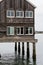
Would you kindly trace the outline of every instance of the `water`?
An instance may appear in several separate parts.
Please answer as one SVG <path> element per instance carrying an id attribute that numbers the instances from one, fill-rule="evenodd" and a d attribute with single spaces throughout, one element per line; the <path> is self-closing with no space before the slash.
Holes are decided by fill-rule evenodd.
<path id="1" fill-rule="evenodd" d="M 32 59 L 32 44 L 30 43 L 30 59 L 29 60 L 26 60 L 26 59 L 21 59 L 21 57 L 20 57 L 14 53 L 14 44 L 9 44 L 9 45 L 7 44 L 7 46 L 4 48 L 4 45 L 6 45 L 6 44 L 3 44 L 3 48 L 4 48 L 4 50 L 2 49 L 2 45 L 0 44 L 0 52 L 2 54 L 2 58 L 0 59 L 0 65 L 43 65 L 43 35 L 41 35 L 39 34 L 39 35 L 36 35 L 36 39 L 38 39 L 38 42 L 36 43 L 36 62 L 33 62 L 33 59 Z M 6 54 L 4 54 L 6 52 Z M 23 56 L 26 57 L 26 56 Z M 6 50 L 5 49 L 6 48 Z M 8 53 L 8 52 L 10 52 Z M 9 46 L 10 45 L 10 46 Z M 8 46 L 8 47 L 7 47 Z M 12 47 L 12 48 L 11 48 Z M 26 51 L 25 52 L 26 52 Z M 25 55 L 26 55 L 26 54 Z"/>

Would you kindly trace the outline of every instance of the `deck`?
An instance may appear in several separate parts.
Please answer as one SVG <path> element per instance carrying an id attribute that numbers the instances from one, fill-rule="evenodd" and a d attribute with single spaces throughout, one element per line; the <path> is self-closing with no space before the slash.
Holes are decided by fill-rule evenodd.
<path id="1" fill-rule="evenodd" d="M 4 38 L 0 38 L 0 42 L 27 42 L 36 43 L 37 41 L 37 39 L 30 38 L 29 40 L 29 38 L 21 37 L 2 37 Z"/>

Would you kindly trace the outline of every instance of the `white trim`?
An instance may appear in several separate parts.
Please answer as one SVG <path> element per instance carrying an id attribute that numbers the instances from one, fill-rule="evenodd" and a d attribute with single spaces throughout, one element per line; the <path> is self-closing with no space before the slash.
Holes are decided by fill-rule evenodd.
<path id="1" fill-rule="evenodd" d="M 13 34 L 8 34 L 8 27 L 13 27 L 14 29 L 14 26 L 7 26 L 7 35 L 15 35 Z M 14 31 L 13 32 L 14 34 Z"/>
<path id="2" fill-rule="evenodd" d="M 16 13 L 16 18 L 24 18 L 24 11 L 21 11 L 17 10 Z M 18 15 L 20 16 L 17 16 L 17 12 L 20 12 L 18 13 L 22 12 L 22 16 Z"/>
<path id="3" fill-rule="evenodd" d="M 27 11 L 25 11 L 25 18 L 33 18 L 33 11 Z M 29 14 L 29 16 L 26 16 L 26 13 L 28 12 Z M 32 12 L 32 17 L 30 17 L 30 12 L 31 14 Z"/>
<path id="4" fill-rule="evenodd" d="M 29 33 L 24 35 L 33 35 L 33 27 L 28 27 L 29 29 L 32 28 L 32 34 Z"/>
<path id="5" fill-rule="evenodd" d="M 20 34 L 18 34 L 16 31 L 16 35 L 20 35 L 24 35 L 24 28 L 22 25 L 20 28 L 20 26 L 15 27 L 20 29 Z M 23 34 L 21 34 L 21 28 L 22 26 L 23 28 Z"/>
<path id="6" fill-rule="evenodd" d="M 14 18 L 15 16 L 15 11 L 13 10 L 7 10 L 6 14 L 7 18 Z M 8 12 L 10 12 L 10 16 L 8 16 Z M 11 16 L 11 12 L 13 12 L 13 16 Z"/>

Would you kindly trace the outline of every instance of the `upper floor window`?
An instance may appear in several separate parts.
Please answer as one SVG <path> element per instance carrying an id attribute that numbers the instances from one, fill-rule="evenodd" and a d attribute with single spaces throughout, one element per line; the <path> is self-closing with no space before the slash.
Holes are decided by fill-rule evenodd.
<path id="1" fill-rule="evenodd" d="M 33 27 L 26 27 L 25 30 L 25 34 L 28 35 L 33 35 Z"/>
<path id="2" fill-rule="evenodd" d="M 19 18 L 23 18 L 24 16 L 24 11 L 16 11 L 16 17 Z"/>
<path id="3" fill-rule="evenodd" d="M 33 11 L 25 11 L 25 17 L 28 18 L 33 18 Z"/>
<path id="4" fill-rule="evenodd" d="M 8 26 L 7 29 L 7 35 L 14 35 L 14 27 L 12 26 Z"/>
<path id="5" fill-rule="evenodd" d="M 14 10 L 7 10 L 7 17 L 10 18 L 14 18 L 15 17 L 15 13 Z"/>

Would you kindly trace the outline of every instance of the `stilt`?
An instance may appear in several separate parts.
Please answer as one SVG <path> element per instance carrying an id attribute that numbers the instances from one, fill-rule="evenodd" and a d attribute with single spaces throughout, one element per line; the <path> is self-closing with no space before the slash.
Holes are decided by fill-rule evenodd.
<path id="1" fill-rule="evenodd" d="M 33 43 L 33 61 L 36 61 L 36 52 L 35 43 Z"/>
<path id="2" fill-rule="evenodd" d="M 29 46 L 29 42 L 27 42 L 27 59 L 29 59 L 30 55 Z"/>
<path id="3" fill-rule="evenodd" d="M 17 52 L 17 42 L 15 42 L 15 52 Z"/>
<path id="4" fill-rule="evenodd" d="M 20 42 L 18 42 L 18 52 L 20 56 Z"/>
<path id="5" fill-rule="evenodd" d="M 22 57 L 24 60 L 24 42 L 22 42 Z"/>

